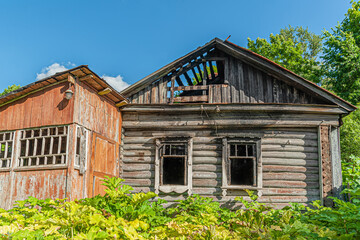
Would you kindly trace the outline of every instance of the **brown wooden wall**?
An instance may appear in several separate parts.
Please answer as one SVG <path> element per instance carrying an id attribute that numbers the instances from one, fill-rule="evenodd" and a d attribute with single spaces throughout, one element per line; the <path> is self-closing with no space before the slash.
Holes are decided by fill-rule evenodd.
<path id="1" fill-rule="evenodd" d="M 129 112 L 123 112 L 123 159 L 121 177 L 138 191 L 145 191 L 154 190 L 154 177 L 155 139 L 161 137 L 191 136 L 193 140 L 193 193 L 215 198 L 223 203 L 239 195 L 245 195 L 244 191 L 238 190 L 227 190 L 227 197 L 223 198 L 221 190 L 222 182 L 222 138 L 226 136 L 235 136 L 239 137 L 258 136 L 263 140 L 261 146 L 263 169 L 263 184 L 262 195 L 258 200 L 267 203 L 273 203 L 280 207 L 285 205 L 289 202 L 307 203 L 311 201 L 320 199 L 318 132 L 319 123 L 338 125 L 337 115 L 329 116 L 310 114 L 294 114 L 280 115 L 278 120 L 275 114 L 249 114 L 229 112 L 220 114 L 208 113 L 151 113 Z M 162 195 L 169 202 L 184 198 L 184 195 L 174 194 Z"/>
<path id="2" fill-rule="evenodd" d="M 73 119 L 74 103 L 73 99 L 69 100 L 64 99 L 64 92 L 68 89 L 69 85 L 68 83 L 60 83 L 60 84 L 47 88 L 11 103 L 0 108 L 0 131 L 7 130 L 11 130 L 35 127 L 51 125 L 59 125 L 71 123 Z"/>
<path id="3" fill-rule="evenodd" d="M 96 90 L 93 89 L 88 85 L 80 81 L 76 86 L 75 99 L 75 103 L 74 122 L 91 130 L 101 135 L 106 137 L 119 143 L 120 142 L 121 120 L 121 114 L 119 108 L 115 107 L 114 103 L 107 99 L 106 96 L 99 96 Z"/>

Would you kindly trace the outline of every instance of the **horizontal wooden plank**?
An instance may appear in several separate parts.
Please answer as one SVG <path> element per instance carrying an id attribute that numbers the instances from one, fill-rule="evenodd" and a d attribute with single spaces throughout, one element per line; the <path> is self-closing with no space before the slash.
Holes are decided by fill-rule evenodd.
<path id="1" fill-rule="evenodd" d="M 124 184 L 125 184 L 136 187 L 147 187 L 154 186 L 154 180 L 146 179 L 131 179 L 127 178 L 126 180 L 125 178 Z"/>
<path id="2" fill-rule="evenodd" d="M 222 167 L 221 165 L 209 164 L 193 164 L 193 171 L 204 172 L 220 172 L 222 171 Z"/>
<path id="3" fill-rule="evenodd" d="M 221 173 L 209 172 L 195 172 L 191 173 L 193 174 L 193 179 L 219 179 L 221 180 L 222 175 Z"/>
<path id="4" fill-rule="evenodd" d="M 309 196 L 314 196 L 318 197 L 320 196 L 320 192 L 319 189 L 315 189 L 309 188 L 310 189 L 296 188 L 263 188 L 261 191 L 264 196 L 269 195 L 284 195 Z"/>
<path id="5" fill-rule="evenodd" d="M 208 102 L 208 96 L 206 95 L 201 95 L 199 96 L 187 96 L 175 97 L 174 100 L 175 104 L 177 102 L 185 103 L 183 102 Z"/>
<path id="6" fill-rule="evenodd" d="M 153 156 L 143 156 L 145 157 L 139 156 L 135 156 L 131 157 L 125 156 L 123 159 L 123 163 L 129 164 L 146 163 L 154 163 L 154 161 L 155 157 Z"/>
<path id="7" fill-rule="evenodd" d="M 291 180 L 300 181 L 304 180 L 313 181 L 318 181 L 319 179 L 319 175 L 314 173 L 309 174 L 301 173 L 293 173 L 289 172 L 283 173 L 270 173 L 264 172 L 263 175 L 263 179 L 266 180 Z"/>
<path id="8" fill-rule="evenodd" d="M 193 86 L 182 86 L 174 87 L 174 90 L 177 91 L 182 91 L 197 90 L 206 90 L 210 87 L 207 85 L 197 85 Z M 172 88 L 168 87 L 168 91 L 171 91 L 171 89 Z"/>
<path id="9" fill-rule="evenodd" d="M 298 166 L 279 165 L 263 165 L 263 172 L 294 172 L 313 173 L 317 173 L 319 172 L 319 168 L 317 167 L 312 167 L 306 166 L 308 167 Z"/>
<path id="10" fill-rule="evenodd" d="M 271 187 L 290 188 L 319 188 L 319 183 L 317 182 L 313 182 L 297 181 L 293 181 L 275 180 L 264 180 L 263 183 L 263 187 Z"/>
<path id="11" fill-rule="evenodd" d="M 154 171 L 130 171 L 132 172 L 125 171 L 127 172 L 123 172 L 121 176 L 125 179 L 147 179 L 154 178 L 155 174 Z"/>
<path id="12" fill-rule="evenodd" d="M 222 160 L 222 158 L 220 157 L 193 157 L 193 163 L 196 164 L 221 164 Z"/>
<path id="13" fill-rule="evenodd" d="M 318 154 L 316 153 L 312 153 L 294 152 L 275 152 L 263 151 L 262 153 L 262 157 L 265 158 L 279 158 L 294 159 L 298 159 L 313 160 L 317 160 L 318 158 Z"/>
<path id="14" fill-rule="evenodd" d="M 139 171 L 154 170 L 154 164 L 147 164 L 137 163 L 134 163 L 130 164 L 123 164 L 122 166 L 122 170 L 125 171 Z"/>
<path id="15" fill-rule="evenodd" d="M 221 182 L 220 180 L 218 181 L 214 179 L 193 179 L 193 186 L 196 187 L 214 187 L 221 186 Z"/>
<path id="16" fill-rule="evenodd" d="M 317 153 L 318 151 L 318 150 L 317 146 L 313 147 L 307 146 L 299 146 L 287 144 L 279 145 L 281 144 L 274 145 L 276 144 L 263 144 L 261 148 L 262 151 L 269 151 L 288 152 L 294 152 Z"/>
<path id="17" fill-rule="evenodd" d="M 276 158 L 262 158 L 263 164 L 264 165 L 268 164 L 269 165 L 280 165 L 299 166 L 310 166 L 317 167 L 319 163 L 318 164 L 318 160 L 313 160 L 295 159 Z"/>

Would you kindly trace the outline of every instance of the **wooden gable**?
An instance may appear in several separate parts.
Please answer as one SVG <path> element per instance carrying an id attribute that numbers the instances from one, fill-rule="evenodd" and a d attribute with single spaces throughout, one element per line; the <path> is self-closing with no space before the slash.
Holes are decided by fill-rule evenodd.
<path id="1" fill-rule="evenodd" d="M 214 40 L 168 65 L 136 83 L 120 93 L 127 98 L 131 104 L 166 104 L 189 103 L 253 103 L 298 104 L 314 104 L 340 106 L 348 111 L 354 111 L 355 107 L 318 86 L 304 79 L 261 56 L 225 41 L 214 39 Z"/>

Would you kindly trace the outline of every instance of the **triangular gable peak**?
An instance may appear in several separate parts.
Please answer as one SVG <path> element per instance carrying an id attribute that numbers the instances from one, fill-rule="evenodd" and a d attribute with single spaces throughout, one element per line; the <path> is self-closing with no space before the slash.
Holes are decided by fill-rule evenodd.
<path id="1" fill-rule="evenodd" d="M 348 111 L 353 111 L 355 107 L 318 86 L 304 79 L 269 60 L 246 49 L 237 46 L 227 41 L 215 39 L 210 42 L 179 59 L 169 64 L 121 92 L 132 104 L 167 104 L 190 103 L 241 103 L 310 104 L 339 106 Z"/>

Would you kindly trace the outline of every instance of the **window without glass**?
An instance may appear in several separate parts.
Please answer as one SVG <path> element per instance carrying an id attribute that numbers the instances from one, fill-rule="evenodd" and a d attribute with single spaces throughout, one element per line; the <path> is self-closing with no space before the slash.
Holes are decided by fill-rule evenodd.
<path id="1" fill-rule="evenodd" d="M 31 166 L 48 165 L 57 165 L 66 164 L 67 158 L 67 144 L 68 126 L 62 126 L 58 127 L 51 127 L 35 129 L 27 130 L 22 130 L 20 137 L 20 154 L 18 166 L 21 167 Z"/>
<path id="2" fill-rule="evenodd" d="M 160 150 L 161 152 L 161 185 L 186 185 L 186 157 L 187 159 L 186 144 L 184 143 L 177 144 L 164 144 Z"/>
<path id="3" fill-rule="evenodd" d="M 229 185 L 251 185 L 256 186 L 256 161 L 255 148 L 255 144 L 235 143 L 229 143 L 230 153 L 228 157 L 229 165 L 228 163 L 229 169 Z"/>
<path id="4" fill-rule="evenodd" d="M 13 146 L 14 132 L 3 132 L 1 133 L 0 134 L 0 168 L 9 168 L 11 165 L 11 161 L 13 149 Z"/>
<path id="5" fill-rule="evenodd" d="M 75 158 L 75 168 L 79 168 L 80 169 L 80 173 L 83 174 L 85 171 L 86 154 L 87 136 L 87 130 L 83 127 L 78 126 L 77 129 L 76 145 Z"/>

